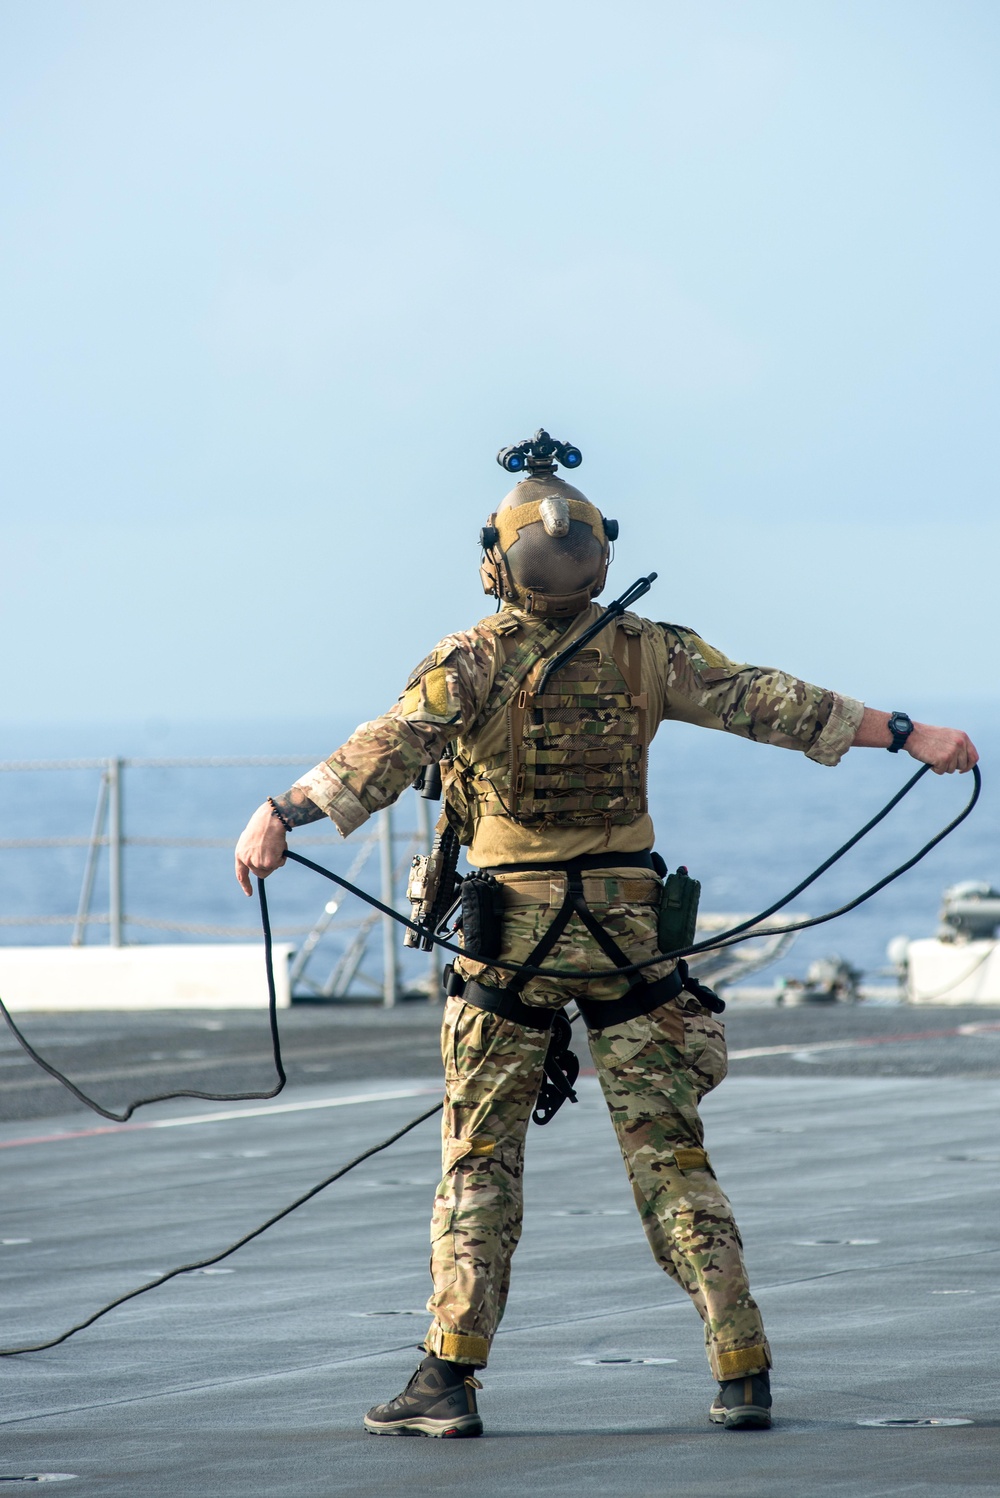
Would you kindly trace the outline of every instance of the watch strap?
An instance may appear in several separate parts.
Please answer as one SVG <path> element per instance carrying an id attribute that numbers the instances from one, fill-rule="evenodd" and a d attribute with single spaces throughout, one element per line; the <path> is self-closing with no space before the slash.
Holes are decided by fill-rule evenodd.
<path id="1" fill-rule="evenodd" d="M 914 729 L 913 720 L 905 713 L 894 711 L 889 715 L 888 726 L 892 739 L 888 752 L 897 753 L 903 748 Z"/>

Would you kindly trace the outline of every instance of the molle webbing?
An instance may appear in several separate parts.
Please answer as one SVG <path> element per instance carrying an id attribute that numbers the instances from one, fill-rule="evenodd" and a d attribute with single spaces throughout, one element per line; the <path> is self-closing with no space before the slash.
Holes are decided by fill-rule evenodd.
<path id="1" fill-rule="evenodd" d="M 572 826 L 632 824 L 646 809 L 647 701 L 641 683 L 641 635 L 616 626 L 611 656 L 592 648 L 584 649 L 548 680 L 544 693 L 536 694 L 533 684 L 541 680 L 545 662 L 536 656 L 519 686 L 513 685 L 518 651 L 501 674 L 502 690 L 492 695 L 487 714 L 492 718 L 506 706 L 508 727 L 506 751 L 478 761 L 473 757 L 463 778 L 474 816 L 505 815 L 520 823 Z"/>
<path id="2" fill-rule="evenodd" d="M 540 624 L 534 632 L 515 646 L 497 675 L 485 706 L 473 727 L 472 733 L 482 729 L 486 722 L 505 708 L 517 691 L 523 678 L 554 645 L 564 640 L 566 631 L 556 625 Z"/>

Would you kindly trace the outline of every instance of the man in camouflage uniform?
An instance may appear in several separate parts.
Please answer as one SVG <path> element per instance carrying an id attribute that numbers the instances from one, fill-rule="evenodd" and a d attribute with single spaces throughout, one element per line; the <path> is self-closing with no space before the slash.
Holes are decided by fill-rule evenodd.
<path id="1" fill-rule="evenodd" d="M 523 1158 L 527 1126 L 538 1095 L 553 1013 L 578 1002 L 642 1222 L 656 1261 L 690 1296 L 703 1321 L 709 1364 L 721 1387 L 709 1418 L 733 1429 L 770 1425 L 770 1349 L 749 1287 L 734 1215 L 705 1150 L 698 1103 L 724 1077 L 727 1065 L 723 1025 L 671 959 L 619 974 L 614 967 L 655 959 L 661 883 L 652 859 L 653 829 L 646 805 L 645 770 L 648 743 L 660 722 L 677 719 L 804 753 L 818 764 L 835 766 L 851 746 L 902 747 L 940 772 L 970 769 L 977 755 L 964 733 L 917 724 L 903 736 L 886 714 L 778 671 L 735 663 L 687 628 L 624 614 L 543 684 L 544 665 L 603 614 L 592 600 L 603 585 L 615 527 L 573 487 L 554 477 L 552 463 L 541 464 L 506 497 L 484 532 L 484 587 L 503 601 L 500 612 L 442 641 L 413 672 L 398 702 L 253 816 L 237 848 L 237 876 L 249 895 L 251 873 L 264 877 L 285 860 L 285 831 L 327 815 L 345 836 L 399 796 L 427 764 L 444 762 L 446 811 L 474 869 L 491 870 L 502 891 L 503 940 L 495 961 L 457 960 L 441 1036 L 446 1083 L 442 1174 L 431 1225 L 432 1321 L 423 1362 L 401 1395 L 367 1414 L 365 1426 L 375 1433 L 457 1436 L 481 1433 L 474 1390 L 505 1308 L 512 1256 L 521 1231 Z M 543 962 L 541 944 L 572 893 L 576 904 Z M 511 974 L 528 961 L 565 976 Z"/>

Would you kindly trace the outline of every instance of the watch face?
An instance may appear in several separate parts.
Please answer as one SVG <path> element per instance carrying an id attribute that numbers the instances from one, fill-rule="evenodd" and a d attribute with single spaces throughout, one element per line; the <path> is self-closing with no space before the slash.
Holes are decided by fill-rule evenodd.
<path id="1" fill-rule="evenodd" d="M 896 712 L 890 716 L 888 724 L 890 731 L 894 734 L 909 734 L 913 729 L 913 724 L 909 716 L 903 713 Z"/>

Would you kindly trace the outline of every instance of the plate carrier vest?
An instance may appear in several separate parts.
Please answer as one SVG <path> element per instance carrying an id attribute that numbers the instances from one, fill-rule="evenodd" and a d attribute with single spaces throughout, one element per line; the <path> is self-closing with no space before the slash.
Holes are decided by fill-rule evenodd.
<path id="1" fill-rule="evenodd" d="M 637 616 L 626 613 L 616 622 L 611 655 L 592 647 L 583 649 L 548 681 L 542 695 L 536 691 L 550 654 L 566 635 L 545 624 L 513 649 L 498 674 L 479 719 L 469 735 L 457 741 L 450 795 L 465 823 L 461 841 L 470 840 L 476 823 L 483 816 L 503 816 L 525 826 L 629 825 L 647 810 L 648 702 L 642 687 L 642 625 Z M 508 720 L 504 751 L 482 754 L 478 747 L 504 711 Z"/>

